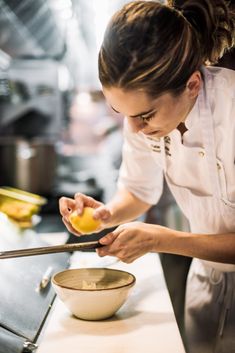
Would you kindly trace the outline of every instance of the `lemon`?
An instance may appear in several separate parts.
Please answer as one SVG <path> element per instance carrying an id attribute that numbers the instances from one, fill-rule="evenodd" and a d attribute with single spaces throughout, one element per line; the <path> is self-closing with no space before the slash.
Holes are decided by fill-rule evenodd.
<path id="1" fill-rule="evenodd" d="M 84 207 L 82 215 L 78 215 L 76 211 L 72 212 L 70 216 L 69 215 L 69 220 L 73 228 L 77 231 L 81 233 L 91 233 L 95 231 L 99 227 L 101 223 L 100 220 L 93 219 L 94 209 L 90 207 Z"/>

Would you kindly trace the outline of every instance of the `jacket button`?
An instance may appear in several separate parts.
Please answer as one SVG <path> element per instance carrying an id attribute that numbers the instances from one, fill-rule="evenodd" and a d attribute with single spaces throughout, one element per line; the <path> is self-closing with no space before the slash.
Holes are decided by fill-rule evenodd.
<path id="1" fill-rule="evenodd" d="M 199 151 L 198 153 L 200 157 L 204 157 L 205 153 L 204 151 Z"/>

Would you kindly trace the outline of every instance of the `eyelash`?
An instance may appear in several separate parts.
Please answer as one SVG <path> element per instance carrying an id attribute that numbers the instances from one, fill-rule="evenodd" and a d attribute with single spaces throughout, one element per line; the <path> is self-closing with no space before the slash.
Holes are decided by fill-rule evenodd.
<path id="1" fill-rule="evenodd" d="M 148 122 L 154 118 L 156 113 L 155 111 L 154 113 L 147 117 L 140 117 L 143 122 Z"/>

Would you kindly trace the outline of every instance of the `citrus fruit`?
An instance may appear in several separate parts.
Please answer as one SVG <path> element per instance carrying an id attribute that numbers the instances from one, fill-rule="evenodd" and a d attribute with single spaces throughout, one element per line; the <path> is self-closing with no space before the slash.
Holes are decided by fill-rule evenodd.
<path id="1" fill-rule="evenodd" d="M 78 215 L 76 211 L 72 212 L 70 216 L 69 215 L 69 220 L 73 228 L 77 231 L 85 234 L 94 232 L 100 225 L 101 224 L 100 220 L 93 219 L 94 209 L 90 207 L 84 207 L 82 215 Z"/>

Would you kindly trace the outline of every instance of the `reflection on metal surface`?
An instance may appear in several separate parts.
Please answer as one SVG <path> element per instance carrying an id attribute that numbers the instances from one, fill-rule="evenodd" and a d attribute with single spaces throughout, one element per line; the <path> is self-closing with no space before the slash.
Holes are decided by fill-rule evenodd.
<path id="1" fill-rule="evenodd" d="M 29 350 L 27 351 L 31 352 L 37 349 L 38 347 L 38 345 L 29 341 L 25 341 L 27 342 L 24 342 L 24 346 L 23 346 L 25 350 Z"/>

